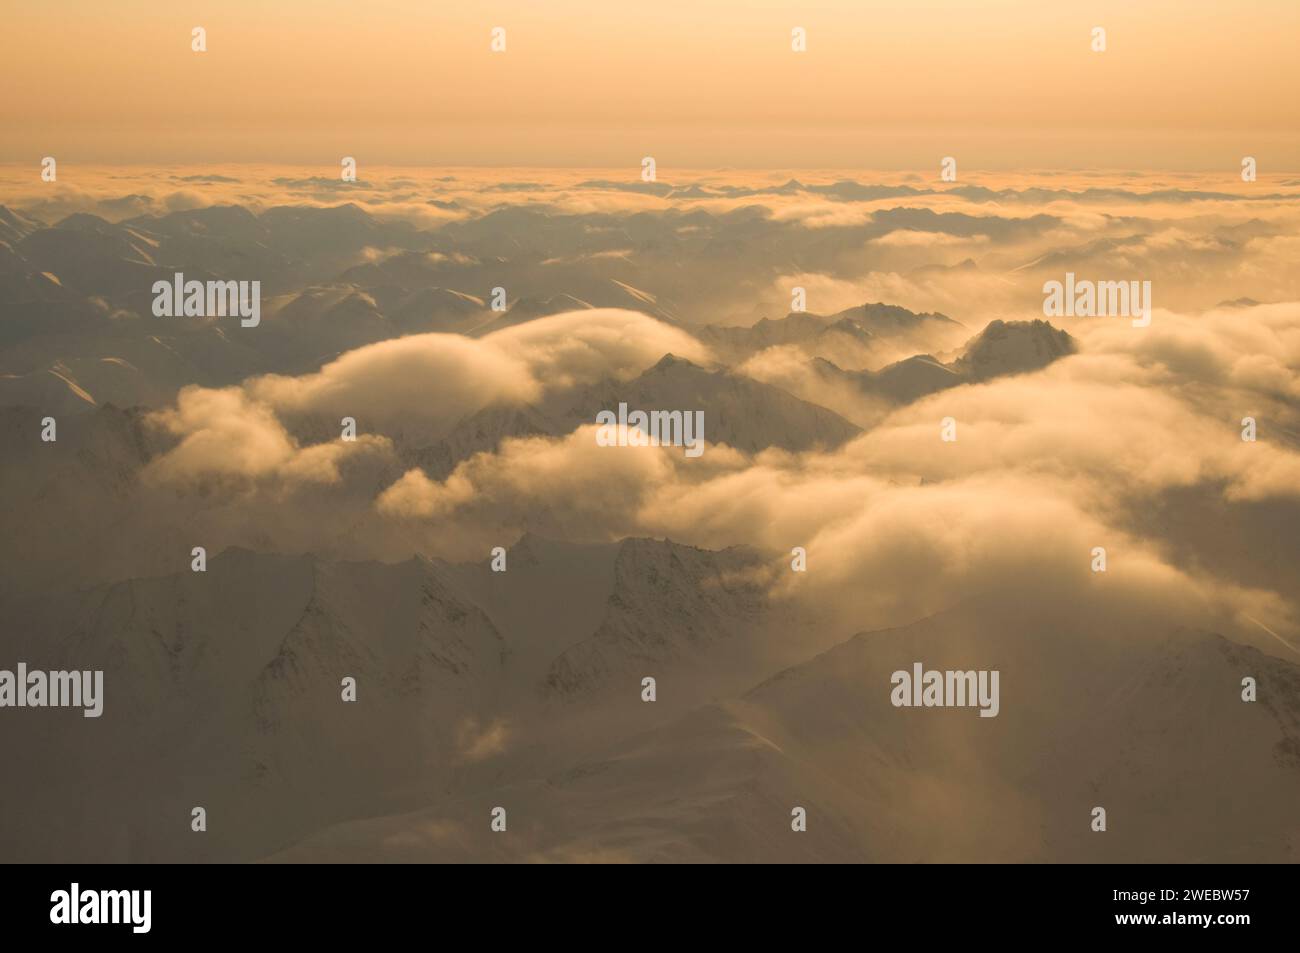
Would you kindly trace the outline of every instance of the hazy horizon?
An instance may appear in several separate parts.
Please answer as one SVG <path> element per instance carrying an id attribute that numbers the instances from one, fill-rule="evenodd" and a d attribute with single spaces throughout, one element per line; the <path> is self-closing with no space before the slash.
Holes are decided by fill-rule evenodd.
<path id="1" fill-rule="evenodd" d="M 21 6 L 9 11 L 8 44 L 0 68 L 6 90 L 0 120 L 8 129 L 0 162 L 54 155 L 81 162 L 320 161 L 351 155 L 370 164 L 621 167 L 653 154 L 667 166 L 926 168 L 945 155 L 959 156 L 972 168 L 1017 169 L 1025 166 L 1214 169 L 1253 154 L 1264 172 L 1300 168 L 1300 106 L 1288 92 L 1300 86 L 1300 69 L 1289 52 L 1300 18 L 1293 2 L 1266 0 L 1244 9 L 1203 0 L 1130 4 L 1108 0 L 1076 9 L 1011 0 L 974 7 L 952 0 L 862 5 L 839 0 L 808 9 L 783 4 L 662 2 L 647 6 L 507 2 L 485 9 L 400 2 L 361 5 L 239 0 L 216 9 L 201 3 L 154 4 L 133 0 L 111 6 L 80 0 L 55 7 Z M 207 30 L 207 51 L 191 51 L 192 28 Z M 1090 49 L 1093 27 L 1106 29 L 1105 52 Z M 505 51 L 491 51 L 491 30 L 505 29 Z M 792 52 L 793 29 L 805 30 L 806 49 Z"/>

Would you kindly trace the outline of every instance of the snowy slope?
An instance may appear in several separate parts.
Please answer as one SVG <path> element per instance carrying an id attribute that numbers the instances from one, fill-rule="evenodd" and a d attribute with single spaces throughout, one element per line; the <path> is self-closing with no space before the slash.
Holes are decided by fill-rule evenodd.
<path id="1" fill-rule="evenodd" d="M 423 811 L 344 826 L 322 833 L 282 856 L 294 860 L 438 860 L 887 861 L 1227 861 L 1247 857 L 1294 861 L 1300 848 L 1300 668 L 1204 632 L 1173 629 L 1159 633 L 1115 618 L 1107 638 L 1088 628 L 1104 618 L 1061 608 L 1044 613 L 975 604 L 899 629 L 864 634 L 731 700 L 712 704 L 568 767 L 486 790 L 452 795 Z M 891 673 L 917 661 L 936 669 L 997 668 L 1001 675 L 1001 713 L 985 720 L 969 708 L 904 709 L 890 705 Z M 490 834 L 486 820 L 490 804 L 510 806 L 511 837 Z M 1250 704 L 1240 699 L 1240 678 L 1247 673 L 1259 679 L 1260 701 Z M 1107 808 L 1108 831 L 1090 830 L 1093 806 Z M 807 832 L 790 831 L 791 809 L 807 809 Z"/>

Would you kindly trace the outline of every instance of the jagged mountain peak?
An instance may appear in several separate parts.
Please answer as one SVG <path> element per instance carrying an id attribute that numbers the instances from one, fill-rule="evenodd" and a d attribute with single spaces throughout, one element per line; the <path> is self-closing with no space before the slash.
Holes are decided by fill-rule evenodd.
<path id="1" fill-rule="evenodd" d="M 951 318 L 939 312 L 914 312 L 902 306 L 880 302 L 867 302 L 862 305 L 849 308 L 829 316 L 829 320 L 836 321 L 847 318 L 857 320 L 863 328 L 880 333 L 893 329 L 912 327 L 928 322 L 959 324 Z"/>
<path id="2" fill-rule="evenodd" d="M 965 348 L 961 356 L 954 363 L 955 369 L 976 379 L 1037 370 L 1058 359 L 1077 352 L 1077 344 L 1069 333 L 1041 319 L 1008 322 L 995 318 Z"/>
<path id="3" fill-rule="evenodd" d="M 689 369 L 705 371 L 708 370 L 685 358 L 673 354 L 669 352 L 644 373 L 659 372 L 680 369 Z"/>

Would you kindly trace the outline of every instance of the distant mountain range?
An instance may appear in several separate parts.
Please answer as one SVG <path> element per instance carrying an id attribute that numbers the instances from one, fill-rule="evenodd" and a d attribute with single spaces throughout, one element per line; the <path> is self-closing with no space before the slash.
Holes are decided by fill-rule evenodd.
<path id="1" fill-rule="evenodd" d="M 804 312 L 793 312 L 780 319 L 762 319 L 750 327 L 708 325 L 693 332 L 714 349 L 723 361 L 741 363 L 767 347 L 796 346 L 813 355 L 831 355 L 845 353 L 863 353 L 882 346 L 894 349 L 911 347 L 928 348 L 936 338 L 949 342 L 966 333 L 962 325 L 941 313 L 915 313 L 897 306 L 880 303 L 870 303 L 827 315 Z"/>
<path id="2" fill-rule="evenodd" d="M 907 403 L 933 393 L 963 384 L 978 383 L 1003 376 L 1037 371 L 1061 358 L 1077 352 L 1077 344 L 1067 332 L 1053 327 L 1047 321 L 1036 320 L 1015 322 L 993 321 L 964 347 L 956 359 L 944 362 L 928 354 L 917 355 L 891 364 L 877 371 L 845 371 L 826 359 L 814 358 L 810 365 L 821 379 L 849 384 L 865 395 L 881 397 L 896 403 Z"/>

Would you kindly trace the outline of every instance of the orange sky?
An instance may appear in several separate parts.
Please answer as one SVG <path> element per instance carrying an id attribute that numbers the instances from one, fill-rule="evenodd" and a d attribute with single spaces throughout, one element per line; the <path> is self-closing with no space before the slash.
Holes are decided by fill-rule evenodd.
<path id="1" fill-rule="evenodd" d="M 1300 69 L 1293 49 L 1300 32 L 1300 5 L 1293 0 L 1094 2 L 1023 0 L 831 0 L 809 5 L 762 0 L 446 3 L 423 0 L 225 0 L 221 3 L 77 0 L 54 5 L 16 4 L 6 11 L 0 72 L 6 93 L 0 109 L 0 161 L 37 161 L 46 154 L 77 162 L 325 162 L 350 154 L 367 163 L 621 166 L 652 154 L 663 166 L 930 168 L 941 155 L 955 155 L 965 167 L 1016 169 L 1024 166 L 1207 169 L 1238 166 L 1241 155 L 1256 155 L 1262 170 L 1300 169 Z M 208 53 L 190 51 L 191 27 L 207 28 Z M 1107 52 L 1090 51 L 1092 27 L 1107 28 Z M 807 29 L 808 52 L 791 52 L 790 30 Z M 505 27 L 507 52 L 490 52 L 490 30 Z"/>

